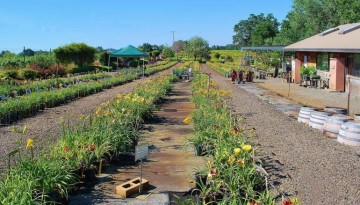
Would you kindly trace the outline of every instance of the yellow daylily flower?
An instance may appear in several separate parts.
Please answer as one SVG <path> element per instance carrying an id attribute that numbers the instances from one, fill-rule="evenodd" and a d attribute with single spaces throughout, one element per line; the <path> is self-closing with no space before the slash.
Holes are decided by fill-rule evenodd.
<path id="1" fill-rule="evenodd" d="M 239 148 L 235 148 L 234 151 L 235 155 L 240 155 L 241 151 L 241 149 Z"/>
<path id="2" fill-rule="evenodd" d="M 297 198 L 292 198 L 291 201 L 294 205 L 298 205 L 299 203 Z"/>
<path id="3" fill-rule="evenodd" d="M 185 124 L 190 124 L 191 120 L 191 119 L 192 118 L 188 117 L 184 119 L 183 122 Z"/>
<path id="4" fill-rule="evenodd" d="M 244 144 L 243 146 L 242 144 L 242 149 L 247 152 L 251 150 L 252 149 L 251 145 Z"/>
<path id="5" fill-rule="evenodd" d="M 34 145 L 33 144 L 33 140 L 31 139 L 27 139 L 26 146 L 27 150 L 28 148 L 32 148 Z"/>

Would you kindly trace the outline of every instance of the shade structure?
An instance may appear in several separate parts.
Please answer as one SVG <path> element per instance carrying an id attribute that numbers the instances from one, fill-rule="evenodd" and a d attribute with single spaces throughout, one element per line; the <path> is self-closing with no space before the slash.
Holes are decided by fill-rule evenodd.
<path id="1" fill-rule="evenodd" d="M 110 52 L 110 57 L 147 57 L 148 55 L 148 54 L 141 51 L 135 47 L 131 45 L 128 46 L 123 48 L 122 48 L 111 53 Z"/>
<path id="2" fill-rule="evenodd" d="M 120 57 L 125 57 L 138 58 L 143 57 L 143 77 L 145 74 L 145 69 L 144 58 L 149 56 L 148 55 L 148 54 L 141 51 L 135 47 L 131 45 L 130 45 L 126 47 L 125 47 L 111 53 L 110 52 L 108 63 L 108 67 L 110 64 L 110 58 L 112 57 L 116 57 L 117 59 Z"/>

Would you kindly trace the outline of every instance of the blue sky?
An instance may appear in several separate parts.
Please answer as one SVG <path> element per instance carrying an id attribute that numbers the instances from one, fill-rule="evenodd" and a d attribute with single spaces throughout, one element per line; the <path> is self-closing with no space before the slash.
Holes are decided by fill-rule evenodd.
<path id="1" fill-rule="evenodd" d="M 171 31 L 175 31 L 175 40 L 186 40 L 196 35 L 208 40 L 210 45 L 224 45 L 232 42 L 233 26 L 241 20 L 248 18 L 250 14 L 271 13 L 281 22 L 291 8 L 292 0 L 179 0 L 175 1 L 167 0 L 138 0 L 134 1 L 128 0 L 124 1 L 118 0 L 32 0 L 0 0 L 0 50 L 10 50 L 18 53 L 23 46 L 37 50 L 46 50 L 74 42 L 83 42 L 93 46 L 101 46 L 105 48 L 119 48 L 130 44 L 137 46 L 145 42 L 153 44 L 172 44 L 172 35 Z"/>

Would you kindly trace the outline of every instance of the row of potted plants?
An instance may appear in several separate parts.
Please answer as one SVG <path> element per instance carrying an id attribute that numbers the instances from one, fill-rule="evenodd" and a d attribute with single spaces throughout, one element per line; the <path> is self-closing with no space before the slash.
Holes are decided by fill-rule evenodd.
<path id="1" fill-rule="evenodd" d="M 98 73 L 96 74 L 87 74 L 75 77 L 62 78 L 54 79 L 50 79 L 39 81 L 33 81 L 25 83 L 21 85 L 16 85 L 12 83 L 2 83 L 0 86 L 0 95 L 2 95 L 6 97 L 10 97 L 12 92 L 16 91 L 16 92 L 18 96 L 25 95 L 27 90 L 30 90 L 34 92 L 46 89 L 47 90 L 52 87 L 56 87 L 57 84 L 68 84 L 68 85 L 72 84 L 77 81 L 80 82 L 86 82 L 92 80 L 100 80 L 102 79 L 111 77 L 111 75 L 106 73 Z"/>
<path id="2" fill-rule="evenodd" d="M 59 141 L 53 145 L 46 147 L 41 150 L 36 150 L 36 140 L 28 139 L 25 150 L 21 148 L 10 153 L 10 156 L 18 155 L 17 166 L 9 169 L 7 174 L 1 175 L 0 186 L 0 204 L 49 204 L 59 202 L 67 198 L 68 191 L 76 184 L 80 181 L 94 179 L 95 175 L 101 173 L 104 162 L 108 163 L 112 159 L 117 158 L 120 153 L 132 152 L 136 144 L 139 137 L 138 130 L 144 118 L 150 114 L 161 97 L 171 90 L 172 82 L 175 78 L 171 76 L 166 76 L 153 80 L 149 80 L 143 85 L 136 87 L 132 93 L 126 94 L 119 94 L 114 100 L 106 102 L 97 108 L 96 112 L 87 116 L 79 116 L 79 122 L 74 124 L 64 119 L 62 123 L 63 127 L 61 137 Z M 24 133 L 26 129 L 18 131 Z"/>
<path id="3" fill-rule="evenodd" d="M 228 91 L 220 89 L 213 80 L 212 82 L 207 75 L 197 74 L 193 79 L 192 87 L 193 99 L 197 109 L 188 118 L 184 119 L 184 124 L 193 123 L 194 133 L 192 137 L 188 139 L 188 142 L 194 145 L 197 155 L 208 155 L 210 158 L 205 169 L 201 169 L 196 173 L 197 181 L 197 188 L 194 192 L 198 195 L 198 201 L 188 200 L 185 203 L 192 204 L 249 204 L 253 205 L 258 204 L 275 204 L 273 197 L 268 192 L 266 181 L 267 173 L 261 166 L 260 162 L 255 156 L 255 150 L 249 143 L 247 139 L 251 137 L 254 133 L 245 134 L 245 128 L 241 126 L 241 119 L 234 118 L 231 114 L 231 110 L 226 105 L 226 100 L 229 95 Z"/>
<path id="4" fill-rule="evenodd" d="M 23 118 L 34 115 L 36 113 L 40 110 L 51 107 L 54 107 L 67 102 L 75 99 L 79 97 L 82 97 L 90 95 L 112 87 L 113 86 L 117 86 L 133 80 L 141 76 L 141 73 L 133 72 L 135 73 L 126 73 L 128 74 L 121 73 L 116 76 L 98 81 L 90 81 L 87 83 L 76 84 L 76 86 L 72 86 L 71 89 L 61 89 L 55 90 L 51 92 L 34 92 L 26 96 L 23 96 L 19 98 L 12 98 L 5 102 L 0 103 L 0 124 L 8 124 Z M 172 62 L 168 64 L 150 68 L 149 67 L 148 72 L 152 74 L 169 68 L 176 64 L 178 62 Z"/>

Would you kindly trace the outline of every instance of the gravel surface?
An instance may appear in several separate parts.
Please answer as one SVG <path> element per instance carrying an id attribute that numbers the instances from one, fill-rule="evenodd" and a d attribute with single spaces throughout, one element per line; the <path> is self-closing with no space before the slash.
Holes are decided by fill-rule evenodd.
<path id="1" fill-rule="evenodd" d="M 244 90 L 238 85 L 231 84 L 227 78 L 225 78 L 214 70 L 203 64 L 202 69 L 206 72 L 212 72 L 212 77 L 223 89 L 227 89 L 231 91 L 231 103 L 236 115 L 242 117 L 247 128 L 254 128 L 256 135 L 252 140 L 254 145 L 258 146 L 258 151 L 257 155 L 263 159 L 266 169 L 270 175 L 270 182 L 277 187 L 272 189 L 275 196 L 279 197 L 281 192 L 285 195 L 298 197 L 300 204 L 310 205 L 311 204 L 334 204 L 335 205 L 348 204 L 360 205 L 360 168 L 359 157 L 356 153 L 357 149 L 352 147 L 340 144 L 334 140 L 326 137 L 318 131 L 303 124 L 275 109 L 269 104 L 263 101 L 254 95 Z"/>
<path id="2" fill-rule="evenodd" d="M 7 165 L 7 156 L 9 152 L 19 147 L 19 143 L 24 146 L 28 138 L 34 139 L 34 146 L 38 149 L 49 144 L 54 142 L 58 139 L 61 128 L 60 118 L 63 117 L 72 121 L 77 120 L 80 114 L 86 115 L 93 111 L 102 103 L 115 98 L 117 94 L 131 92 L 137 85 L 145 82 L 145 79 L 139 79 L 132 82 L 109 89 L 96 94 L 85 97 L 58 107 L 47 109 L 32 117 L 21 120 L 10 126 L 6 126 L 0 127 L 0 170 L 4 170 Z M 16 133 L 11 131 L 12 125 L 21 128 L 27 125 L 27 134 L 22 134 Z M 172 73 L 172 70 L 182 64 L 177 64 L 171 68 L 149 77 L 150 78 L 154 78 L 167 73 Z M 35 152 L 39 153 L 39 149 Z"/>

